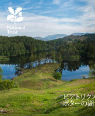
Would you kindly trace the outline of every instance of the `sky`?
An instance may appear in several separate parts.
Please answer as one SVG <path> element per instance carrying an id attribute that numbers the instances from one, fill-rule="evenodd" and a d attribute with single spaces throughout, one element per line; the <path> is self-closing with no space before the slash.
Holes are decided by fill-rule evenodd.
<path id="1" fill-rule="evenodd" d="M 81 33 L 91 33 L 95 32 L 95 0 L 0 0 L 0 35 L 9 35 L 7 36 L 22 35 L 35 37 L 43 37 L 49 35 L 58 34 L 62 34 Z M 13 9 L 17 9 L 18 7 L 22 7 L 22 11 L 23 21 L 15 24 L 7 20 L 7 16 L 10 14 L 8 10 L 8 7 L 12 7 Z M 14 32 L 8 33 L 8 29 L 14 27 L 14 25 L 16 25 L 18 33 L 17 31 L 16 35 Z M 14 29 L 11 31 L 15 31 Z"/>

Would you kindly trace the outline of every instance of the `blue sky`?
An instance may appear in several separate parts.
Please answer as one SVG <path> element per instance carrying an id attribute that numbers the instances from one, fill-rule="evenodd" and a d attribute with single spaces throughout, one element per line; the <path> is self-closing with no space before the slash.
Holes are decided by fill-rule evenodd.
<path id="1" fill-rule="evenodd" d="M 25 25 L 25 30 L 23 30 L 19 31 L 18 35 L 37 36 L 45 36 L 53 34 L 67 34 L 81 32 L 95 32 L 95 0 L 0 0 L 0 35 L 8 35 L 6 25 L 10 24 L 9 23 L 6 19 L 6 18 L 8 14 L 8 7 L 13 7 L 11 8 L 15 9 L 18 7 L 22 7 L 23 11 L 22 11 L 24 19 L 22 23 L 21 24 L 22 26 Z"/>

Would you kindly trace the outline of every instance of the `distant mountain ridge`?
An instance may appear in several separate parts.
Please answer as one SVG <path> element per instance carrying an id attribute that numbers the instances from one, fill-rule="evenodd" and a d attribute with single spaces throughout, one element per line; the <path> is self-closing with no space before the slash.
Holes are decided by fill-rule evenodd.
<path id="1" fill-rule="evenodd" d="M 53 35 L 49 35 L 45 37 L 41 38 L 43 37 L 33 37 L 36 39 L 47 41 L 57 39 L 62 38 L 68 36 L 65 34 L 57 34 Z"/>
<path id="2" fill-rule="evenodd" d="M 87 34 L 85 33 L 72 33 L 71 35 L 77 36 L 81 36 Z"/>
<path id="3" fill-rule="evenodd" d="M 95 34 L 95 33 L 73 33 L 70 35 L 79 36 L 90 34 Z"/>
<path id="4" fill-rule="evenodd" d="M 32 37 L 39 40 L 43 40 L 43 38 L 41 37 Z"/>
<path id="5" fill-rule="evenodd" d="M 45 37 L 33 37 L 36 39 L 46 41 L 58 39 L 70 36 L 81 36 L 89 34 L 95 34 L 95 33 L 73 33 L 69 35 L 63 34 L 61 34 L 49 35 Z"/>

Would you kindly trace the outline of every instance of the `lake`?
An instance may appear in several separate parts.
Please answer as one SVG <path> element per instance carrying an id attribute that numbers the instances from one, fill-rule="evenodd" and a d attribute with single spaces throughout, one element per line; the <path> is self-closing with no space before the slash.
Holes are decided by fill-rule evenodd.
<path id="1" fill-rule="evenodd" d="M 0 72 L 1 76 L 2 74 L 2 79 L 11 79 L 17 76 L 16 71 L 16 65 L 14 64 L 0 64 L 0 68 L 2 69 L 2 72 Z"/>
<path id="2" fill-rule="evenodd" d="M 80 66 L 79 69 L 77 69 L 74 71 L 62 70 L 62 80 L 69 81 L 75 79 L 80 79 L 84 77 L 87 78 L 89 77 L 89 70 L 90 72 L 89 66 Z"/>
<path id="3" fill-rule="evenodd" d="M 87 65 L 80 65 L 80 64 L 79 62 L 75 62 L 71 63 L 72 62 L 67 63 L 69 62 L 65 62 L 63 63 L 62 72 L 62 80 L 71 81 L 69 80 L 75 79 L 79 79 L 84 78 L 82 77 L 88 78 L 90 70 L 89 66 Z M 13 64 L 0 64 L 1 70 L 2 68 L 2 74 L 1 72 L 2 76 L 2 79 L 11 79 L 17 76 L 19 74 L 15 73 L 17 72 L 17 67 L 19 67 L 19 65 Z M 53 60 L 49 59 L 44 59 L 38 62 L 39 61 L 37 61 L 29 63 L 24 64 L 23 67 L 26 68 L 34 68 L 40 64 L 41 65 L 45 64 L 46 63 L 57 63 Z M 74 65 L 75 64 L 77 65 Z"/>
<path id="4" fill-rule="evenodd" d="M 19 75 L 20 72 L 17 70 L 21 68 L 21 67 L 26 68 L 34 68 L 40 65 L 46 64 L 49 63 L 56 63 L 56 61 L 51 59 L 41 59 L 43 60 L 31 62 L 23 64 L 0 64 L 0 67 L 2 71 L 1 70 L 0 75 L 2 75 L 2 79 L 11 79 Z"/>

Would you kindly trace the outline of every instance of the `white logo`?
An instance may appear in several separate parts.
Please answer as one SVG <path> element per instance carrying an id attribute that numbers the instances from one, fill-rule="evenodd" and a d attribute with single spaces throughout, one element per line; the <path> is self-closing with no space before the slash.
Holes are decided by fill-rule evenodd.
<path id="1" fill-rule="evenodd" d="M 11 22 L 19 22 L 23 21 L 22 13 L 22 9 L 23 8 L 19 7 L 15 10 L 11 7 L 8 7 L 8 11 L 10 12 L 10 15 L 7 16 L 7 20 Z"/>

